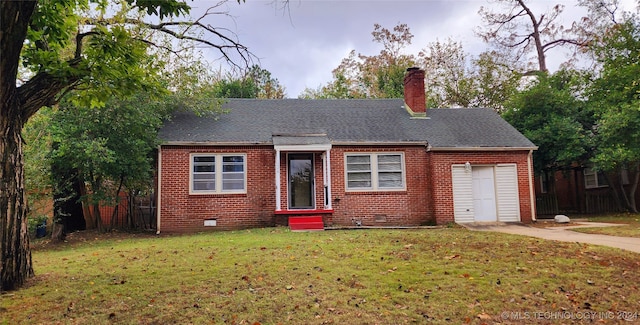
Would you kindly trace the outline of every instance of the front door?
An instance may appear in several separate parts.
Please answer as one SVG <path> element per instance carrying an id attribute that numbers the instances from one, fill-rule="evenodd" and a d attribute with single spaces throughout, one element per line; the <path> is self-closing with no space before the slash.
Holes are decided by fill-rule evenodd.
<path id="1" fill-rule="evenodd" d="M 288 183 L 289 209 L 313 209 L 315 204 L 314 200 L 315 196 L 314 189 L 314 177 L 313 154 L 307 153 L 288 154 Z"/>
<path id="2" fill-rule="evenodd" d="M 473 199 L 473 206 L 475 217 L 475 221 L 480 222 L 497 221 L 495 192 L 494 169 L 493 167 L 474 166 L 472 169 Z"/>

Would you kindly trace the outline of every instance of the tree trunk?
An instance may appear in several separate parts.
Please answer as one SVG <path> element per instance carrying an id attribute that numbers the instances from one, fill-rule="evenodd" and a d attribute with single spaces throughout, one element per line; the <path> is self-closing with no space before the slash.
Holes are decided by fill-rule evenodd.
<path id="1" fill-rule="evenodd" d="M 54 164 L 51 167 L 52 178 L 54 179 L 53 186 L 54 210 L 54 228 L 52 234 L 52 239 L 63 242 L 68 232 L 87 229 L 86 227 L 81 199 L 82 193 L 82 185 L 78 171 L 67 166 Z"/>
<path id="2" fill-rule="evenodd" d="M 544 16 L 543 16 L 538 20 L 528 6 L 524 2 L 523 0 L 517 0 L 518 4 L 525 10 L 531 21 L 533 29 L 532 36 L 534 38 L 534 42 L 536 51 L 539 68 L 540 72 L 547 72 L 546 57 L 542 43 L 540 30 L 540 26 L 543 22 Z"/>
<path id="3" fill-rule="evenodd" d="M 0 109 L 0 163 L 0 239 L 2 264 L 0 271 L 1 286 L 0 291 L 7 290 L 13 290 L 22 285 L 33 273 L 32 263 L 28 232 L 26 194 L 24 186 L 24 179 L 22 141 L 21 131 L 23 126 L 22 120 L 19 116 L 19 106 L 15 91 L 11 94 L 3 93 Z"/>
<path id="4" fill-rule="evenodd" d="M 0 6 L 0 255 L 1 259 L 0 270 L 0 291 L 12 290 L 22 285 L 33 273 L 27 223 L 27 214 L 26 195 L 24 184 L 22 141 L 21 130 L 26 120 L 16 84 L 20 54 L 27 31 L 30 18 L 34 11 L 36 5 L 36 1 L 1 1 Z"/>
<path id="5" fill-rule="evenodd" d="M 104 232 L 104 226 L 101 219 L 100 204 L 99 202 L 95 202 L 92 204 L 93 210 L 92 212 L 98 232 Z"/>
<path id="6" fill-rule="evenodd" d="M 635 198 L 637 189 L 640 182 L 640 164 L 636 164 L 635 168 L 629 170 L 633 170 L 633 173 L 631 173 L 632 178 L 629 190 L 630 204 L 630 211 L 634 213 L 638 213 L 639 212 Z"/>

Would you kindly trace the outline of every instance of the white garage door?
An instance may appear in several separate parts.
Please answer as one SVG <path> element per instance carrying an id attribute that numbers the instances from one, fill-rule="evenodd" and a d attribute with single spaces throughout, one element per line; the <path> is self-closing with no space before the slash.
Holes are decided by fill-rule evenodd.
<path id="1" fill-rule="evenodd" d="M 512 222 L 520 221 L 520 214 L 518 193 L 517 170 L 515 164 L 502 164 L 494 166 L 473 166 L 470 171 L 465 170 L 465 165 L 452 165 L 452 183 L 454 210 L 454 220 L 459 223 L 470 222 L 485 222 L 489 221 Z"/>

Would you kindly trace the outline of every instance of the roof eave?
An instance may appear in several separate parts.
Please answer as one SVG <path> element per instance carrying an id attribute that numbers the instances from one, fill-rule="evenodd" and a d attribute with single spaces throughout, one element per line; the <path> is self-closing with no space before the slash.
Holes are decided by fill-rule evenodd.
<path id="1" fill-rule="evenodd" d="M 162 143 L 161 142 L 161 146 L 273 146 L 273 143 L 269 142 L 223 142 L 203 141 L 197 142 L 199 141 L 166 141 Z"/>
<path id="2" fill-rule="evenodd" d="M 273 142 L 225 142 L 203 141 L 166 141 L 161 144 L 161 146 L 246 146 L 250 145 L 257 146 L 274 146 Z M 336 146 L 409 146 L 428 146 L 428 142 L 424 141 L 386 141 L 388 142 L 380 141 L 331 141 L 331 145 Z"/>
<path id="3" fill-rule="evenodd" d="M 433 147 L 429 147 L 429 151 L 468 151 L 466 152 L 475 151 L 522 151 L 537 150 L 538 148 L 537 146 L 529 147 Z"/>

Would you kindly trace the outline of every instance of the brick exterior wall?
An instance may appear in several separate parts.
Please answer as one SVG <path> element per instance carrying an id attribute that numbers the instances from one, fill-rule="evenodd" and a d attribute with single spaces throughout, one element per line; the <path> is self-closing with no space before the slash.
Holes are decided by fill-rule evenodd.
<path id="1" fill-rule="evenodd" d="M 533 181 L 533 174 L 530 179 L 527 165 L 528 151 L 521 151 L 495 152 L 431 152 L 430 167 L 433 174 L 432 195 L 435 219 L 438 224 L 445 224 L 450 222 L 454 222 L 454 214 L 452 186 L 452 165 L 457 164 L 464 164 L 468 162 L 472 165 L 490 165 L 514 163 L 517 164 L 519 198 L 521 222 L 528 223 L 532 222 L 531 201 L 529 181 Z"/>
<path id="2" fill-rule="evenodd" d="M 430 194 L 428 165 L 425 163 L 428 157 L 425 146 L 397 147 L 338 147 L 334 146 L 331 151 L 333 209 L 335 210 L 329 221 L 329 225 L 340 225 L 353 226 L 355 221 L 359 221 L 364 226 L 410 226 L 435 224 L 430 203 Z M 400 191 L 373 191 L 361 192 L 345 191 L 345 154 L 350 152 L 367 153 L 402 152 L 404 156 L 406 185 L 406 190 Z"/>
<path id="3" fill-rule="evenodd" d="M 249 146 L 245 147 L 169 146 L 162 146 L 160 206 L 161 219 L 160 230 L 164 232 L 193 232 L 211 230 L 223 230 L 270 226 L 274 225 L 275 195 L 274 168 L 275 160 L 272 147 Z M 190 153 L 239 153 L 246 154 L 247 166 L 247 194 L 225 194 L 189 195 Z M 217 219 L 217 227 L 204 227 L 204 221 L 208 219 Z"/>
<path id="4" fill-rule="evenodd" d="M 451 164 L 463 164 L 468 161 L 474 165 L 506 163 L 517 163 L 521 218 L 523 222 L 531 222 L 531 203 L 529 193 L 527 162 L 528 151 L 471 153 L 465 152 L 428 152 L 424 146 L 368 147 L 335 146 L 331 149 L 332 213 L 323 214 L 326 226 L 353 226 L 356 221 L 365 226 L 410 226 L 447 223 L 454 221 L 451 172 Z M 286 216 L 275 214 L 275 152 L 272 146 L 235 146 L 231 147 L 195 146 L 162 146 L 161 151 L 160 227 L 161 232 L 192 232 L 212 230 L 224 230 L 272 226 L 276 224 L 286 224 Z M 191 153 L 240 153 L 246 155 L 247 194 L 225 194 L 189 195 L 190 157 Z M 345 190 L 345 152 L 370 153 L 397 152 L 404 153 L 406 189 L 401 191 L 382 191 L 354 192 Z M 314 153 L 315 175 L 315 206 L 319 211 L 325 208 L 325 196 L 323 176 L 322 152 Z M 282 152 L 280 157 L 281 205 L 282 209 L 288 208 L 287 153 Z M 205 227 L 203 222 L 208 219 L 216 219 L 217 227 Z"/>

